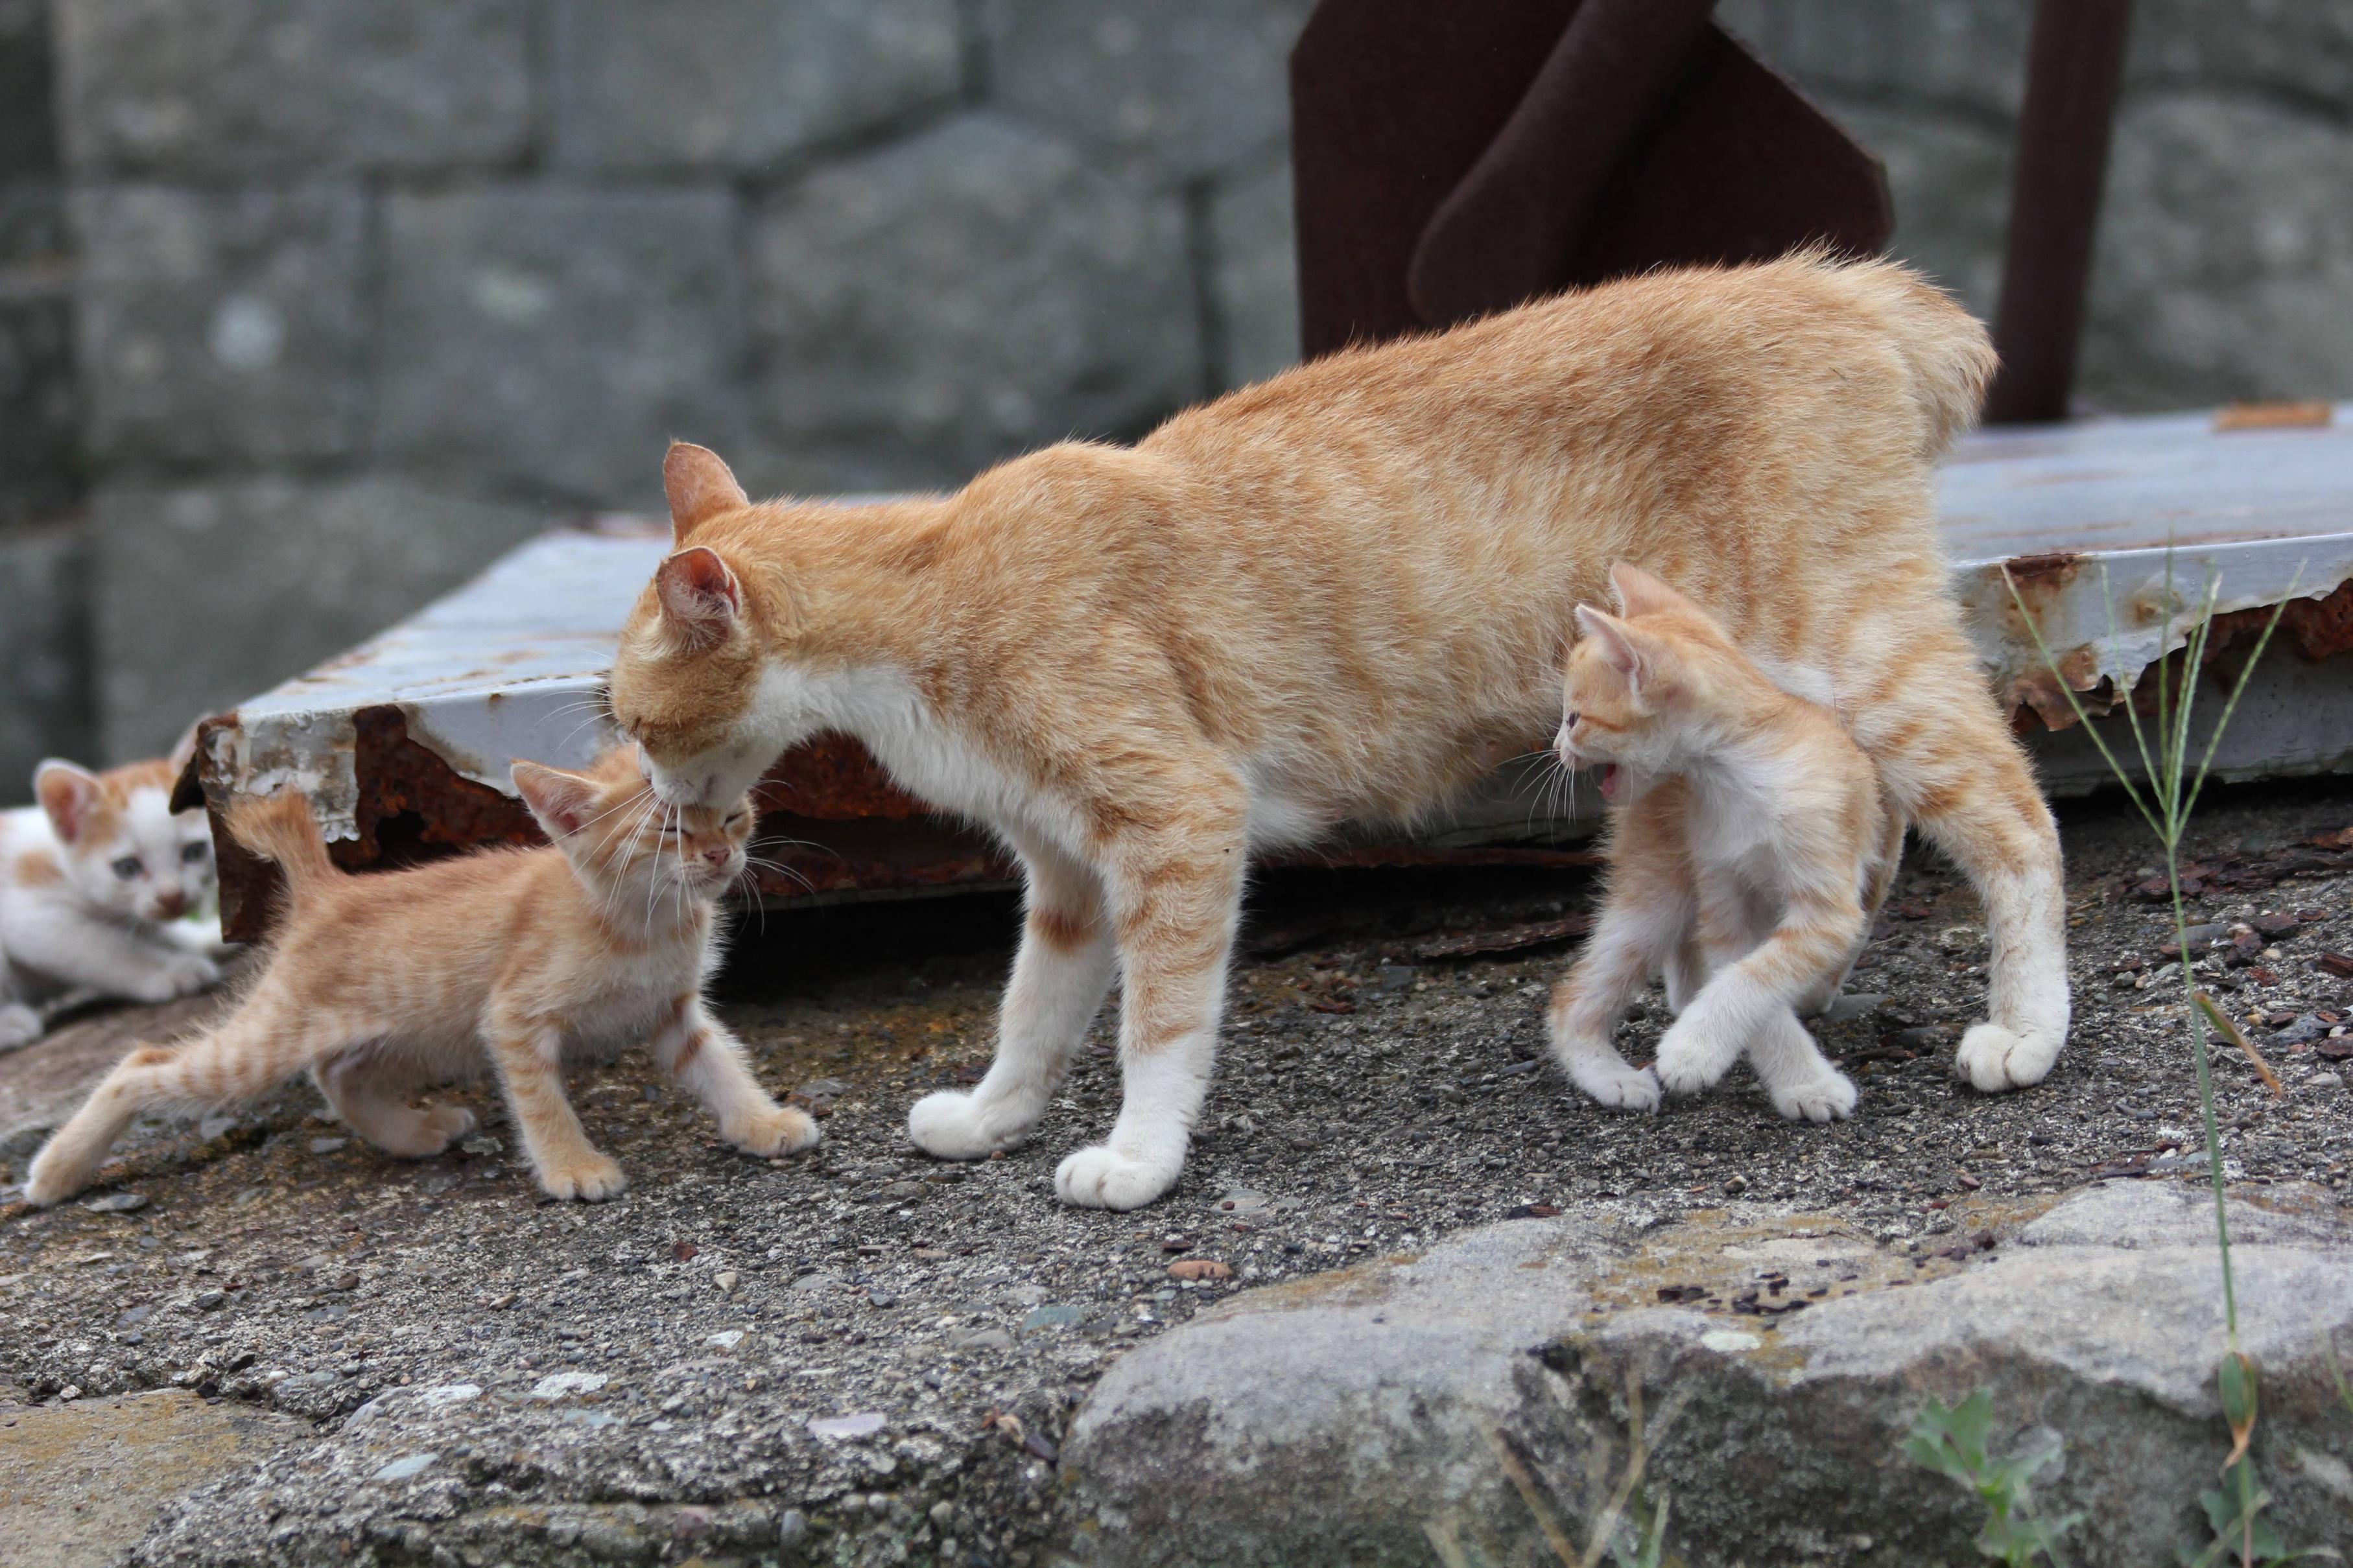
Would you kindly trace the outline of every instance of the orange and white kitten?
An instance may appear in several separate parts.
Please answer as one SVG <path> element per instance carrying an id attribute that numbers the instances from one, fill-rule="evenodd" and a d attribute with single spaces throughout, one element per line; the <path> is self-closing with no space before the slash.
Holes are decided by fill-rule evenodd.
<path id="1" fill-rule="evenodd" d="M 626 624 L 610 684 L 622 732 L 644 744 L 661 798 L 683 805 L 734 798 L 786 748 L 823 730 L 857 737 L 909 793 L 993 828 L 1023 861 L 1029 904 L 990 1071 L 970 1093 L 934 1093 L 912 1108 L 909 1136 L 934 1156 L 975 1159 L 1023 1140 L 1040 1118 L 1116 972 L 1124 1101 L 1106 1142 L 1069 1154 L 1055 1176 L 1066 1202 L 1130 1209 L 1176 1181 L 1210 1079 L 1246 864 L 1253 849 L 1313 840 L 1341 821 L 1411 822 L 1553 731 L 1577 601 L 1604 602 L 1608 567 L 1630 560 L 1682 584 L 1754 659 L 1834 704 L 1901 810 L 1965 869 L 1989 905 L 1990 1018 L 1964 1036 L 1958 1060 L 1983 1090 L 2039 1082 L 2063 1044 L 2069 1016 L 2059 839 L 1962 629 L 1934 515 L 1931 465 L 1975 416 L 1994 356 L 1979 325 L 1899 266 L 1799 257 L 1754 267 L 1662 271 L 1524 306 L 1441 333 L 1331 355 L 1172 418 L 1134 447 L 1065 442 L 995 467 L 955 494 L 863 505 L 751 501 L 714 454 L 681 445 L 664 465 L 676 543 Z"/>
<path id="2" fill-rule="evenodd" d="M 749 799 L 671 810 L 654 801 L 634 747 L 620 746 L 584 774 L 516 762 L 513 780 L 553 846 L 485 852 L 377 875 L 352 876 L 332 866 L 305 800 L 291 793 L 238 803 L 227 819 L 233 836 L 284 871 L 288 895 L 262 972 L 229 1016 L 176 1046 L 140 1047 L 128 1055 L 32 1162 L 26 1195 L 37 1206 L 55 1204 L 84 1187 L 127 1122 L 151 1106 L 218 1107 L 249 1100 L 305 1069 L 353 1131 L 396 1156 L 431 1157 L 473 1127 L 462 1107 L 411 1107 L 415 1089 L 494 1070 L 542 1187 L 555 1198 L 603 1200 L 625 1189 L 621 1168 L 591 1145 L 564 1091 L 564 1058 L 648 1042 L 659 1065 L 713 1112 L 724 1139 L 748 1152 L 771 1157 L 811 1147 L 819 1133 L 807 1114 L 774 1103 L 753 1077 L 737 1041 L 706 1012 L 702 994 L 719 951 L 717 898 L 742 871 L 754 814 Z"/>
<path id="3" fill-rule="evenodd" d="M 1567 658 L 1557 753 L 1567 767 L 1596 766 L 1611 813 L 1609 893 L 1590 942 L 1556 993 L 1547 1016 L 1556 1052 L 1569 1078 L 1602 1104 L 1652 1110 L 1664 1089 L 1684 1094 L 1712 1087 L 1744 1051 L 1780 1114 L 1820 1122 L 1848 1115 L 1856 1089 L 1820 1052 L 1797 1016 L 1835 996 L 1901 859 L 1904 822 L 1883 795 L 1874 768 L 1829 710 L 1784 691 L 1738 649 L 1715 617 L 1650 574 L 1621 564 L 1610 574 L 1620 614 L 1577 606 L 1582 637 Z M 1676 1020 L 1662 1040 L 1655 1069 L 1634 1070 L 1613 1047 L 1611 1034 L 1632 992 L 1663 971 Z"/>
<path id="4" fill-rule="evenodd" d="M 210 907 L 216 889 L 209 826 L 201 808 L 174 815 L 168 805 L 180 768 L 161 758 L 96 773 L 55 758 L 41 763 L 33 777 L 37 805 L 0 813 L 0 1049 L 25 1043 L 42 1033 L 41 1005 L 69 995 L 161 1002 L 205 989 L 220 979 L 207 939 L 180 917 Z"/>

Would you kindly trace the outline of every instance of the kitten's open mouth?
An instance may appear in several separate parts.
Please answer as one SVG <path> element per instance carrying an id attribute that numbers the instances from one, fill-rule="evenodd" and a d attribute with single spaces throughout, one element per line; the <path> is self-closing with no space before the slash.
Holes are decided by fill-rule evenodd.
<path id="1" fill-rule="evenodd" d="M 1604 801 L 1615 803 L 1622 788 L 1622 778 L 1620 767 L 1615 763 L 1604 763 L 1599 768 L 1599 787 Z"/>

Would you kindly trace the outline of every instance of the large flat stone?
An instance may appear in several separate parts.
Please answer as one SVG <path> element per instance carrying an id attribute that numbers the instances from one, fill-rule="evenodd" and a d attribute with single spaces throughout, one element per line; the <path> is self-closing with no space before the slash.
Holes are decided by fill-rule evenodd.
<path id="1" fill-rule="evenodd" d="M 2186 1185 L 2082 1192 L 2044 1215 L 1989 1205 L 1971 1215 L 2000 1245 L 1912 1255 L 1828 1216 L 1729 1211 L 1653 1226 L 1593 1215 L 1486 1226 L 1415 1258 L 1243 1295 L 1115 1363 L 1082 1410 L 1064 1451 L 1083 1560 L 1107 1564 L 1428 1563 L 1435 1538 L 1500 1562 L 1549 1561 L 1504 1450 L 1579 1548 L 1624 1464 L 1641 1399 L 1650 1484 L 1672 1496 L 1670 1548 L 1694 1568 L 1746 1563 L 1963 1561 L 1981 1516 L 1957 1487 L 1906 1460 L 1900 1441 L 1926 1398 L 1991 1391 L 2000 1447 L 2042 1426 L 2064 1439 L 2065 1468 L 2037 1493 L 2044 1509 L 2088 1510 L 2069 1560 L 2108 1568 L 2165 1561 L 2199 1536 L 2196 1503 L 2230 1445 L 2212 1389 L 2224 1339 L 2211 1200 Z M 2338 1457 L 2351 1416 L 2337 1406 L 2324 1357 L 2330 1337 L 2353 1327 L 2353 1227 L 2327 1192 L 2272 1189 L 2239 1200 L 2236 1258 L 2242 1343 L 2263 1368 L 2264 1411 L 2254 1445 L 2280 1531 L 2297 1544 L 2353 1546 L 2353 1475 Z M 1726 1310 L 1744 1285 L 1768 1305 L 1807 1303 L 1779 1316 Z"/>
<path id="2" fill-rule="evenodd" d="M 1202 368 L 1179 201 L 1092 170 L 1072 148 L 992 114 L 970 114 L 867 157 L 829 165 L 765 203 L 753 225 L 752 314 L 761 354 L 760 406 L 776 452 L 765 479 L 799 488 L 954 484 L 985 463 L 1067 435 L 1133 435 L 1198 394 Z"/>
<path id="3" fill-rule="evenodd" d="M 32 769 L 47 755 L 88 755 L 96 739 L 91 712 L 88 609 L 89 551 L 85 530 L 60 525 L 36 530 L 0 532 L 0 669 L 6 672 L 0 683 L 0 809 L 30 802 Z"/>
<path id="4" fill-rule="evenodd" d="M 114 1562 L 140 1541 L 160 1509 L 194 1489 L 309 1437 L 307 1424 L 243 1404 L 205 1401 L 185 1390 L 166 1389 L 35 1408 L 0 1402 L 0 1535 L 10 1568 L 90 1568 Z"/>
<path id="5" fill-rule="evenodd" d="M 1287 125 L 1286 59 L 1311 7 L 1301 0 L 1136 0 L 1111 6 L 1092 0 L 1002 0 L 989 8 L 992 86 L 1006 101 L 1100 148 L 1143 161 L 1168 178 L 1193 178 L 1250 161 L 1281 143 Z"/>
<path id="6" fill-rule="evenodd" d="M 1221 383 L 1228 388 L 1261 381 L 1296 363 L 1301 353 L 1292 183 L 1287 160 L 1219 184 L 1212 195 L 1208 210 L 1215 295 L 1222 335 Z"/>
<path id="7" fill-rule="evenodd" d="M 2353 132 L 2337 121 L 2232 96 L 2200 94 L 2156 97 L 2129 106 L 2116 127 L 2084 359 L 2084 391 L 2093 400 L 2121 410 L 2196 406 L 2240 398 L 2336 396 L 2344 391 L 2353 347 L 2353 205 L 2345 201 L 2345 171 L 2353 167 Z"/>
<path id="8" fill-rule="evenodd" d="M 280 478 L 167 486 L 118 481 L 101 485 L 93 501 L 98 565 L 95 625 L 104 755 L 116 760 L 160 753 L 195 717 L 229 707 L 373 634 L 469 576 L 546 523 L 544 512 L 485 501 L 382 477 L 330 483 Z"/>
<path id="9" fill-rule="evenodd" d="M 699 169 L 765 171 L 821 145 L 868 133 L 955 96 L 962 77 L 957 8 L 953 0 L 677 0 L 656 5 L 615 5 L 601 0 L 565 0 L 556 12 L 554 157 L 567 166 L 601 170 Z"/>
<path id="10" fill-rule="evenodd" d="M 659 456 L 673 436 L 730 450 L 740 425 L 739 373 L 743 349 L 733 201 L 723 188 L 604 191 L 512 186 L 448 194 L 393 195 L 385 205 L 385 366 L 379 414 L 380 448 L 396 458 L 472 469 L 578 503 L 643 508 L 659 500 Z"/>
<path id="11" fill-rule="evenodd" d="M 339 0 L 80 0 L 56 7 L 59 114 L 69 163 L 78 173 L 228 175 L 497 163 L 520 158 L 531 136 L 530 6 L 526 0 L 451 0 L 427 5 L 345 4 Z"/>
<path id="12" fill-rule="evenodd" d="M 262 463 L 343 455 L 353 447 L 364 380 L 361 293 L 366 205 L 356 185 L 219 194 L 151 186 L 96 187 L 77 192 L 71 209 L 80 252 L 79 326 L 90 440 L 101 456 L 120 461 Z"/>

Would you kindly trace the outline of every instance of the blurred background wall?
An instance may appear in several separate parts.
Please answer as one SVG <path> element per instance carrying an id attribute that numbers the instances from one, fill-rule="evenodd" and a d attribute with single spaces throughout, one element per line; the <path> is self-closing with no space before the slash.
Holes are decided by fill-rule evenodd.
<path id="1" fill-rule="evenodd" d="M 49 751 L 114 760 L 159 751 L 198 712 L 228 705 L 372 633 L 554 520 L 655 505 L 661 446 L 674 435 L 723 450 L 754 492 L 948 486 L 991 460 L 1072 432 L 1134 437 L 1181 405 L 1274 371 L 1293 356 L 1283 63 L 1305 0 L 0 0 L 0 802 L 24 799 L 30 763 Z M 2353 392 L 2353 0 L 2141 0 L 2111 175 L 2081 395 L 2091 405 L 2131 410 Z M 1900 215 L 1897 248 L 1991 311 L 2029 0 L 1725 0 L 1719 14 L 1886 158 Z"/>

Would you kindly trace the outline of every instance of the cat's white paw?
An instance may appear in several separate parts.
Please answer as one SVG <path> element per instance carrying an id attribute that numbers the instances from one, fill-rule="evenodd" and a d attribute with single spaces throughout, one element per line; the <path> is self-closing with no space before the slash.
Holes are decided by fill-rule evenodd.
<path id="1" fill-rule="evenodd" d="M 1650 1113 L 1657 1111 L 1662 1096 L 1661 1084 L 1655 1073 L 1648 1068 L 1638 1069 L 1621 1062 L 1614 1064 L 1580 1063 L 1569 1069 L 1573 1083 L 1602 1107 Z"/>
<path id="2" fill-rule="evenodd" d="M 1963 1036 L 1955 1058 L 1955 1071 L 1981 1091 L 1991 1093 L 2037 1084 L 2047 1076 L 2063 1042 L 2055 1037 L 2022 1035 L 1989 1021 L 1972 1026 Z"/>
<path id="3" fill-rule="evenodd" d="M 917 1147 L 934 1157 L 950 1160 L 975 1160 L 1019 1143 L 1038 1119 L 1002 1100 L 985 1100 L 976 1093 L 945 1090 L 924 1096 L 909 1110 L 908 1136 Z"/>
<path id="4" fill-rule="evenodd" d="M 1181 1156 L 1173 1160 L 1137 1159 L 1125 1155 L 1104 1144 L 1083 1148 L 1066 1158 L 1058 1168 L 1054 1181 L 1059 1197 L 1074 1205 L 1124 1211 L 1142 1206 L 1163 1195 L 1174 1184 L 1181 1169 Z"/>
<path id="5" fill-rule="evenodd" d="M 89 1184 L 94 1171 L 90 1167 L 79 1163 L 58 1150 L 53 1142 L 37 1155 L 26 1174 L 23 1192 L 26 1202 L 35 1208 L 48 1208 L 74 1195 Z"/>
<path id="6" fill-rule="evenodd" d="M 26 1005 L 12 1003 L 0 1006 L 0 1051 L 12 1050 L 38 1039 L 43 1032 L 43 1022 L 39 1013 Z"/>
<path id="7" fill-rule="evenodd" d="M 1681 1095 L 1700 1093 L 1718 1083 L 1739 1055 L 1740 1041 L 1728 1039 L 1714 1024 L 1713 1016 L 1704 1005 L 1696 1004 L 1662 1037 L 1654 1069 L 1659 1084 L 1668 1093 Z"/>
<path id="8" fill-rule="evenodd" d="M 209 959 L 194 954 L 175 954 L 163 960 L 133 984 L 126 988 L 136 1001 L 157 1004 L 204 992 L 217 984 L 221 976 L 219 967 Z"/>
<path id="9" fill-rule="evenodd" d="M 552 1196 L 565 1201 L 602 1202 L 619 1195 L 627 1187 L 627 1179 L 620 1167 L 608 1157 L 591 1152 L 586 1155 L 561 1164 L 551 1165 L 540 1173 L 541 1186 Z"/>
<path id="10" fill-rule="evenodd" d="M 1772 1103 L 1780 1115 L 1793 1121 L 1804 1120 L 1819 1123 L 1848 1118 L 1857 1102 L 1857 1090 L 1850 1079 L 1833 1069 L 1797 1083 L 1775 1087 L 1771 1091 Z"/>
<path id="11" fill-rule="evenodd" d="M 799 1152 L 817 1145 L 821 1136 L 815 1120 L 795 1108 L 775 1106 L 723 1130 L 728 1142 L 746 1152 L 773 1159 Z"/>

